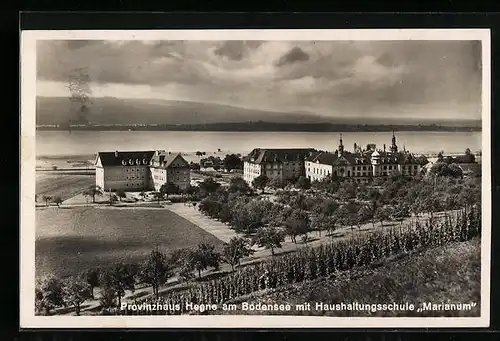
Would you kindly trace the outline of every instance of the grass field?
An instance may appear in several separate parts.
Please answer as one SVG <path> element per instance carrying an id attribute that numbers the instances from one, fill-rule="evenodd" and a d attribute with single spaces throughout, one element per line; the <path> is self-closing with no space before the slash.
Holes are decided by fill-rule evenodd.
<path id="1" fill-rule="evenodd" d="M 192 247 L 204 242 L 221 245 L 221 241 L 185 219 L 166 209 L 128 209 L 87 207 L 60 208 L 50 207 L 36 210 L 36 243 L 35 252 L 36 272 L 37 276 L 48 273 L 52 273 L 59 276 L 74 274 L 88 268 L 108 266 L 114 264 L 118 261 L 129 262 L 136 262 L 144 259 L 154 247 L 158 246 L 167 252 L 181 248 Z"/>
<path id="2" fill-rule="evenodd" d="M 465 316 L 479 316 L 480 308 L 480 279 L 481 263 L 479 238 L 468 242 L 456 243 L 445 247 L 428 250 L 420 254 L 407 255 L 390 260 L 376 267 L 347 271 L 328 278 L 324 278 L 267 292 L 262 292 L 239 298 L 230 303 L 241 304 L 241 302 L 269 304 L 277 303 L 294 305 L 310 302 L 312 307 L 311 311 L 298 311 L 294 309 L 288 314 L 326 316 L 387 316 L 393 317 L 402 316 L 448 317 Z M 358 302 L 368 304 L 413 303 L 417 306 L 421 303 L 466 303 L 477 302 L 476 306 L 471 311 L 427 311 L 421 312 L 397 311 L 372 313 L 364 311 L 315 311 L 313 302 L 321 302 L 329 304 Z M 231 314 L 274 314 L 273 312 L 255 311 L 240 311 L 230 311 Z M 275 312 L 276 315 L 284 312 Z"/>
<path id="3" fill-rule="evenodd" d="M 82 191 L 95 183 L 95 175 L 64 174 L 56 172 L 37 172 L 36 177 L 36 194 L 40 196 L 44 195 L 55 196 L 59 196 L 64 200 L 72 197 L 78 194 L 82 193 Z M 38 202 L 42 203 L 41 198 Z"/>

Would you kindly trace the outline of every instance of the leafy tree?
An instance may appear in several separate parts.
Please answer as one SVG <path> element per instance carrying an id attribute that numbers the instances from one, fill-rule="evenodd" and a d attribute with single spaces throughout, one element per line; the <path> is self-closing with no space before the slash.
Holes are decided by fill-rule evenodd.
<path id="1" fill-rule="evenodd" d="M 252 245 L 257 245 L 260 247 L 265 247 L 266 249 L 270 249 L 273 256 L 275 255 L 274 248 L 281 248 L 281 246 L 284 241 L 284 234 L 280 231 L 273 227 L 265 227 L 260 229 L 259 229 L 252 239 Z"/>
<path id="2" fill-rule="evenodd" d="M 339 222 L 343 225 L 348 225 L 349 223 L 349 216 L 350 212 L 349 211 L 345 205 L 343 205 L 337 209 L 334 214 L 335 217 L 338 222 Z"/>
<path id="3" fill-rule="evenodd" d="M 120 202 L 122 198 L 126 198 L 126 192 L 122 189 L 118 189 L 115 194 L 117 194 L 115 195 L 119 198 Z"/>
<path id="4" fill-rule="evenodd" d="M 89 269 L 89 270 L 84 271 L 82 276 L 90 287 L 90 290 L 91 298 L 94 299 L 94 288 L 99 286 L 100 282 L 99 283 L 100 274 L 100 270 L 98 269 Z"/>
<path id="5" fill-rule="evenodd" d="M 82 278 L 70 276 L 64 280 L 63 285 L 63 298 L 66 305 L 73 306 L 75 310 L 76 315 L 79 316 L 80 314 L 81 306 L 84 302 L 92 297 L 91 292 L 91 288 L 89 284 Z"/>
<path id="6" fill-rule="evenodd" d="M 148 258 L 142 265 L 140 270 L 139 277 L 143 282 L 148 284 L 152 286 L 153 292 L 157 299 L 159 298 L 159 287 L 165 284 L 172 277 L 172 273 L 170 265 L 166 255 L 162 252 L 155 248 L 150 254 Z"/>
<path id="7" fill-rule="evenodd" d="M 269 180 L 267 176 L 263 174 L 261 174 L 252 181 L 252 185 L 254 188 L 261 189 L 262 191 L 263 194 L 265 189 L 265 188 L 267 185 Z"/>
<path id="8" fill-rule="evenodd" d="M 101 288 L 101 291 L 99 300 L 100 304 L 103 309 L 107 309 L 112 308 L 116 306 L 116 293 L 115 289 L 108 284 L 104 284 Z"/>
<path id="9" fill-rule="evenodd" d="M 312 211 L 320 215 L 333 215 L 337 208 L 340 206 L 338 202 L 334 200 L 329 198 L 326 198 L 316 203 L 312 209 Z"/>
<path id="10" fill-rule="evenodd" d="M 62 198 L 59 196 L 57 196 L 53 198 L 52 200 L 59 208 L 60 206 L 63 202 Z"/>
<path id="11" fill-rule="evenodd" d="M 362 206 L 357 213 L 357 214 L 358 227 L 360 227 L 359 223 L 360 224 L 369 220 L 373 217 L 372 213 L 372 209 L 368 206 Z"/>
<path id="12" fill-rule="evenodd" d="M 237 155 L 233 154 L 230 154 L 226 155 L 223 161 L 224 168 L 228 171 L 230 171 L 234 169 L 241 169 L 243 164 L 242 160 Z"/>
<path id="13" fill-rule="evenodd" d="M 51 200 L 52 202 L 52 196 L 43 195 L 43 202 L 44 200 L 47 207 L 48 205 L 48 204 Z"/>
<path id="14" fill-rule="evenodd" d="M 296 183 L 297 188 L 301 189 L 306 190 L 311 188 L 311 182 L 308 178 L 304 176 L 300 176 Z"/>
<path id="15" fill-rule="evenodd" d="M 375 213 L 375 219 L 381 222 L 381 226 L 383 226 L 383 222 L 389 220 L 390 218 L 390 212 L 388 208 L 381 206 L 382 207 L 378 207 Z"/>
<path id="16" fill-rule="evenodd" d="M 329 215 L 319 214 L 317 214 L 312 217 L 311 221 L 311 225 L 314 230 L 318 231 L 320 238 L 321 236 L 322 231 L 333 231 L 335 228 L 335 221 L 333 217 Z"/>
<path id="17" fill-rule="evenodd" d="M 337 196 L 342 200 L 347 201 L 356 197 L 356 186 L 352 183 L 349 181 L 343 181 L 337 193 Z"/>
<path id="18" fill-rule="evenodd" d="M 46 315 L 50 314 L 51 310 L 55 309 L 55 308 L 64 306 L 63 286 L 61 281 L 55 277 L 51 276 L 47 276 L 38 281 L 35 288 L 35 306 L 37 311 Z"/>
<path id="19" fill-rule="evenodd" d="M 220 184 L 215 181 L 211 178 L 206 178 L 204 181 L 199 184 L 200 189 L 206 193 L 210 194 L 211 193 L 215 193 L 220 186 Z"/>
<path id="20" fill-rule="evenodd" d="M 255 252 L 249 246 L 247 241 L 242 238 L 233 237 L 229 242 L 225 244 L 223 251 L 223 257 L 226 262 L 231 266 L 233 273 L 234 271 L 234 265 L 241 265 L 241 259 L 250 255 Z"/>
<path id="21" fill-rule="evenodd" d="M 208 269 L 210 267 L 214 268 L 218 268 L 220 264 L 221 259 L 221 255 L 216 251 L 214 246 L 209 244 L 202 243 L 194 250 L 190 250 L 185 256 L 186 258 L 184 263 L 186 269 L 197 270 L 199 278 L 201 278 L 201 271 Z"/>
<path id="22" fill-rule="evenodd" d="M 310 220 L 307 212 L 299 209 L 295 209 L 286 221 L 286 228 L 294 243 L 296 243 L 295 237 L 300 235 L 304 235 L 308 233 L 310 229 Z"/>
<path id="23" fill-rule="evenodd" d="M 169 182 L 167 182 L 161 185 L 159 192 L 163 195 L 166 195 L 167 199 L 168 199 L 169 194 L 178 194 L 179 192 L 179 186 L 176 185 L 176 184 Z"/>
<path id="24" fill-rule="evenodd" d="M 400 225 L 406 218 L 410 217 L 410 210 L 408 206 L 404 203 L 400 203 L 400 204 L 396 206 L 393 212 L 392 216 L 395 220 L 400 222 Z"/>
<path id="25" fill-rule="evenodd" d="M 103 191 L 101 187 L 100 186 L 92 185 L 91 184 L 83 193 L 83 195 L 87 197 L 91 197 L 92 198 L 92 202 L 95 203 L 95 197 L 97 196 L 101 196 L 103 195 Z"/>
<path id="26" fill-rule="evenodd" d="M 119 263 L 110 269 L 101 273 L 101 277 L 100 281 L 103 287 L 113 290 L 115 295 L 118 299 L 118 306 L 122 305 L 121 304 L 121 299 L 124 295 L 126 290 L 135 291 L 135 269 L 122 263 Z"/>
<path id="27" fill-rule="evenodd" d="M 236 193 L 244 194 L 248 194 L 252 193 L 252 189 L 244 179 L 240 177 L 232 177 L 230 181 L 229 192 Z"/>

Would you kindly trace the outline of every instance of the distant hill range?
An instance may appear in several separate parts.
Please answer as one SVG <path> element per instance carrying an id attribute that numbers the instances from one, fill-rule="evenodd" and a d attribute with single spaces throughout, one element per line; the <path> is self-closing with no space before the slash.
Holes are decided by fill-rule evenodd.
<path id="1" fill-rule="evenodd" d="M 113 130 L 129 129 L 138 130 L 205 130 L 228 131 L 328 131 L 359 129 L 376 131 L 390 129 L 397 126 L 399 130 L 415 130 L 413 128 L 424 127 L 428 130 L 469 130 L 481 130 L 481 120 L 455 120 L 451 121 L 437 120 L 419 120 L 364 118 L 337 117 L 333 118 L 319 115 L 313 113 L 279 112 L 251 109 L 227 105 L 182 101 L 135 99 L 121 99 L 108 97 L 92 99 L 85 114 L 80 111 L 80 105 L 63 97 L 38 97 L 36 117 L 39 128 L 44 129 L 66 129 L 69 124 L 84 124 L 71 129 Z M 83 122 L 80 117 L 86 117 Z"/>

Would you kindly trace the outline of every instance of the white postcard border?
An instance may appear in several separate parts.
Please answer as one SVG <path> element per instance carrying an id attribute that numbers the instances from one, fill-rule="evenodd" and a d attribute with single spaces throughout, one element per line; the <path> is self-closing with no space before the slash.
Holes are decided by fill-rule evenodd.
<path id="1" fill-rule="evenodd" d="M 26 31 L 21 32 L 21 128 L 20 141 L 21 145 L 20 218 L 20 328 L 26 328 L 434 328 L 465 327 L 488 327 L 490 322 L 490 265 L 491 243 L 491 151 L 490 142 L 491 82 L 490 29 L 343 29 L 341 30 L 152 30 L 124 31 L 120 30 Z M 36 40 L 258 40 L 379 40 L 480 40 L 482 45 L 482 210 L 481 273 L 481 316 L 472 318 L 445 318 L 441 317 L 425 318 L 331 317 L 289 316 L 127 316 L 35 316 L 34 298 L 35 278 L 35 196 L 36 128 Z"/>

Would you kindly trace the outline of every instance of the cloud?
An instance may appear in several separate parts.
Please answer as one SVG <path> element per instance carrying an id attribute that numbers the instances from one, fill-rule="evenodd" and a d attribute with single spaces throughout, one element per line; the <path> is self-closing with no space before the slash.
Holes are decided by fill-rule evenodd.
<path id="1" fill-rule="evenodd" d="M 200 101 L 211 100 L 249 107 L 262 107 L 279 110 L 285 108 L 315 111 L 331 112 L 341 108 L 368 113 L 375 107 L 419 104 L 427 106 L 469 104 L 481 105 L 481 43 L 470 41 L 232 41 L 98 41 L 39 41 L 37 48 L 37 77 L 42 87 L 44 82 L 59 82 L 65 85 L 78 68 L 85 69 L 96 93 L 111 95 L 116 90 L 116 96 L 178 96 Z"/>
<path id="2" fill-rule="evenodd" d="M 309 55 L 301 49 L 302 48 L 296 46 L 282 56 L 276 61 L 275 65 L 279 67 L 289 64 L 292 64 L 297 62 L 301 62 L 308 61 L 309 59 Z"/>

